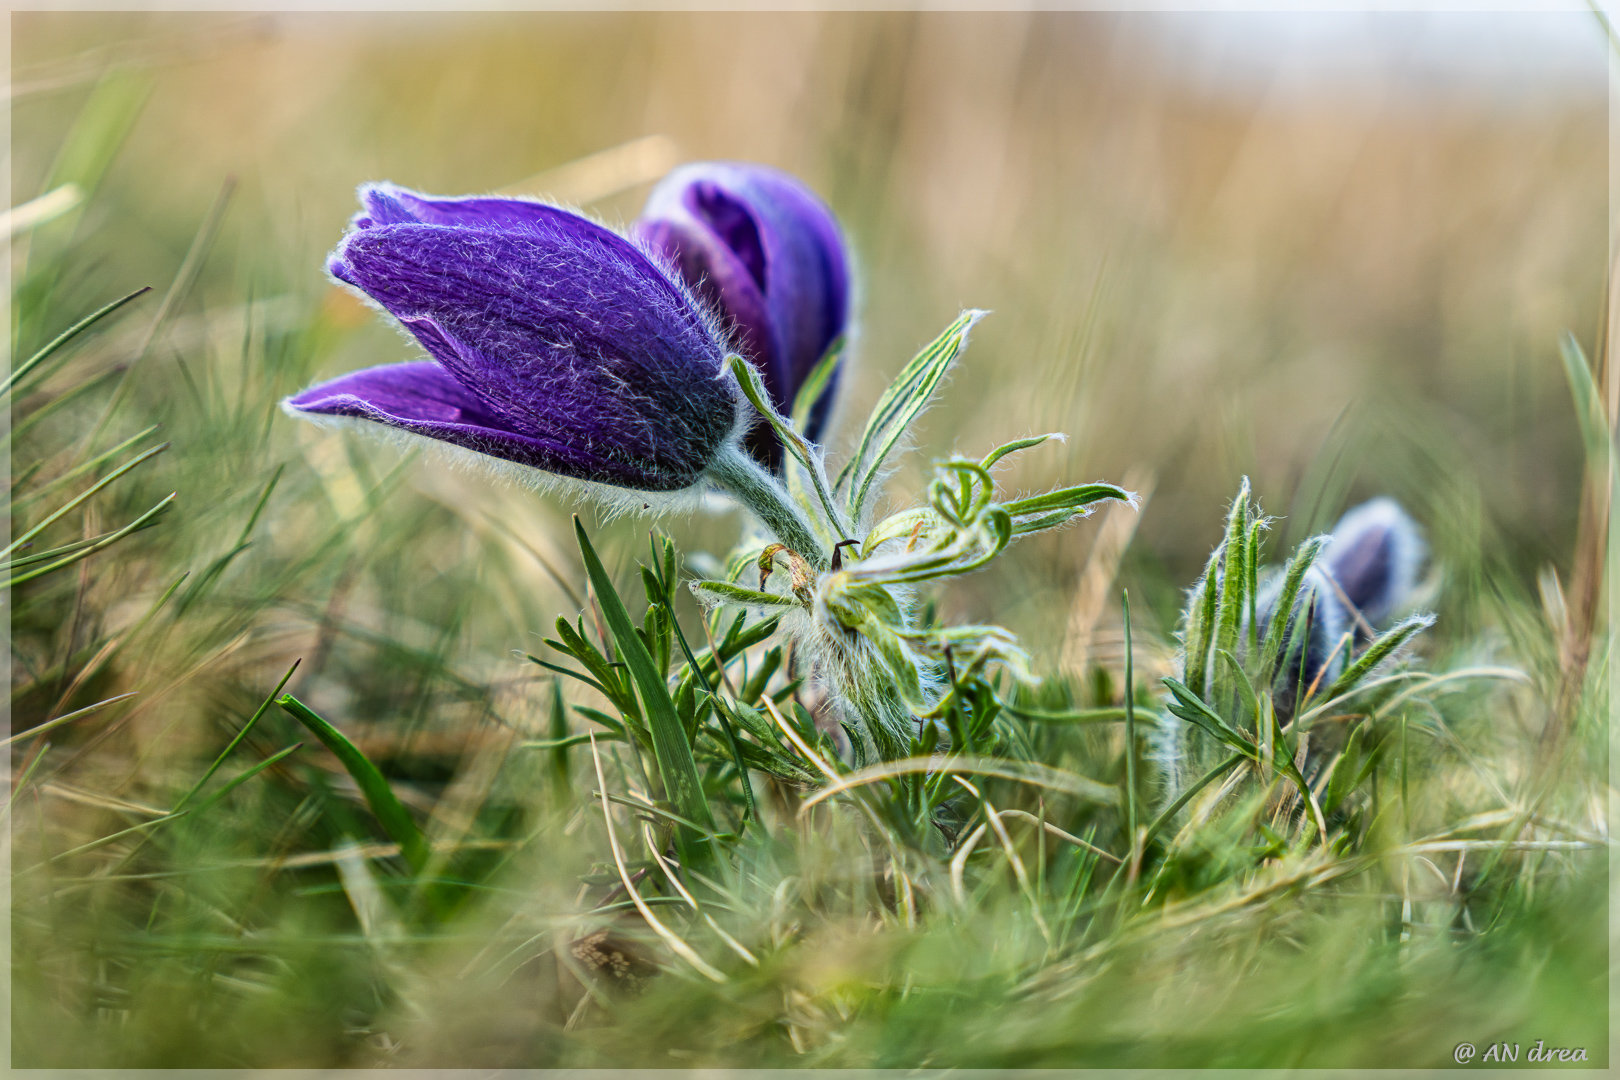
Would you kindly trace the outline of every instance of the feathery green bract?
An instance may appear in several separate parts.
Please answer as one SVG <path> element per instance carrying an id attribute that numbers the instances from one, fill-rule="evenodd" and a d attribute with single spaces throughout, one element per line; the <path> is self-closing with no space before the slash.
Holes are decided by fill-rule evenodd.
<path id="1" fill-rule="evenodd" d="M 1433 625 L 1435 616 L 1428 614 L 1418 614 L 1409 617 L 1379 636 L 1359 655 L 1349 664 L 1344 672 L 1327 690 L 1323 696 L 1324 700 L 1334 700 L 1349 692 L 1375 668 L 1415 635 Z"/>
<path id="2" fill-rule="evenodd" d="M 1013 440 L 994 449 L 981 461 L 982 469 L 988 470 L 1004 458 L 1014 453 L 1040 445 L 1052 439 L 1062 440 L 1064 436 L 1055 432 Z"/>
<path id="3" fill-rule="evenodd" d="M 639 693 L 666 797 L 679 815 L 710 831 L 715 824 L 699 778 L 688 737 L 678 718 L 663 673 L 658 670 L 642 636 L 638 632 L 577 517 L 573 520 L 576 538 L 602 614 L 612 634 L 620 658 L 625 663 Z"/>
<path id="4" fill-rule="evenodd" d="M 1131 495 L 1119 486 L 1108 484 L 1085 484 L 1057 490 L 1008 502 L 1003 505 L 1007 513 L 1015 517 L 1061 511 L 1077 512 L 1099 501 L 1108 500 L 1130 501 Z"/>
<path id="5" fill-rule="evenodd" d="M 1221 548 L 1222 558 L 1216 621 L 1211 638 L 1211 647 L 1216 657 L 1222 652 L 1236 655 L 1240 629 L 1249 604 L 1248 536 L 1253 509 L 1250 504 L 1248 479 L 1244 478 L 1230 508 Z M 1213 657 L 1210 661 L 1210 702 L 1222 709 L 1232 708 L 1232 679 L 1225 666 Z"/>
<path id="6" fill-rule="evenodd" d="M 1208 692 L 1208 664 L 1214 636 L 1217 607 L 1219 599 L 1219 571 L 1225 543 L 1210 555 L 1200 581 L 1191 594 L 1184 613 L 1184 675 L 1187 685 L 1200 694 Z"/>
<path id="7" fill-rule="evenodd" d="M 1290 654 L 1295 644 L 1294 638 L 1302 631 L 1303 618 L 1294 613 L 1308 573 L 1331 539 L 1325 535 L 1308 539 L 1299 546 L 1288 561 L 1283 584 L 1275 608 L 1277 615 L 1265 628 L 1260 647 L 1260 655 L 1262 678 L 1267 679 L 1279 670 L 1286 656 Z"/>
<path id="8" fill-rule="evenodd" d="M 970 329 L 987 313 L 977 309 L 964 312 L 903 368 L 874 406 L 856 451 L 834 485 L 835 490 L 847 490 L 849 515 L 857 521 L 862 517 L 872 485 L 896 445 L 924 409 L 954 360 L 964 348 Z"/>
<path id="9" fill-rule="evenodd" d="M 734 585 L 727 582 L 712 580 L 693 581 L 691 588 L 697 591 L 710 593 L 721 600 L 741 605 L 771 607 L 792 607 L 799 606 L 799 602 L 792 596 L 765 592 Z"/>
<path id="10" fill-rule="evenodd" d="M 770 396 L 758 371 L 740 356 L 734 354 L 728 358 L 728 364 L 749 404 L 763 417 L 776 434 L 789 456 L 807 472 L 828 525 L 841 535 L 844 530 L 843 519 L 834 504 L 819 453 L 795 428 L 794 424 L 777 412 L 771 404 Z"/>

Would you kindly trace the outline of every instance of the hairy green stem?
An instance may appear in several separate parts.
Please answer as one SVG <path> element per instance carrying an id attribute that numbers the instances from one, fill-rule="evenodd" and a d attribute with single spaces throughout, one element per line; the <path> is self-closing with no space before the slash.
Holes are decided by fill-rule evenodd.
<path id="1" fill-rule="evenodd" d="M 739 499 L 775 537 L 805 559 L 819 572 L 830 568 L 830 558 L 804 513 L 790 498 L 781 484 L 736 444 L 727 444 L 707 470 L 708 476 L 718 487 Z"/>

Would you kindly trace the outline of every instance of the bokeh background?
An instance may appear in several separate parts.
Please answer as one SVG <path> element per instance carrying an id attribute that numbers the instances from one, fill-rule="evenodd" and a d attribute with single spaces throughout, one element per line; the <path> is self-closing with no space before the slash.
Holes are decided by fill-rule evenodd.
<path id="1" fill-rule="evenodd" d="M 805 178 L 845 222 L 859 269 L 861 327 L 829 451 L 835 464 L 890 376 L 964 306 L 991 308 L 890 490 L 909 496 L 936 455 L 985 450 L 1028 432 L 1066 431 L 1069 441 L 1020 456 L 1003 477 L 1014 490 L 1107 479 L 1151 492 L 1121 569 L 1143 648 L 1168 650 L 1180 598 L 1218 538 L 1222 511 L 1246 473 L 1285 542 L 1325 529 L 1352 502 L 1380 492 L 1400 497 L 1428 531 L 1437 557 L 1438 653 L 1516 635 L 1504 597 L 1533 608 L 1542 570 L 1571 575 L 1583 455 L 1558 348 L 1566 331 L 1593 353 L 1604 312 L 1609 142 L 1605 39 L 1585 14 L 1167 15 L 1104 13 L 741 13 L 320 15 L 13 14 L 10 175 L 14 205 L 74 184 L 82 201 L 13 239 L 14 355 L 25 356 L 85 313 L 145 283 L 156 289 L 15 406 L 14 467 L 61 473 L 122 382 L 100 448 L 156 423 L 173 446 L 138 474 L 142 487 L 84 522 L 89 533 L 178 490 L 177 511 L 15 615 L 12 708 L 18 729 L 132 687 L 147 694 L 103 727 L 62 732 L 37 776 L 42 796 L 16 815 L 18 852 L 56 852 L 126 826 L 131 806 L 165 806 L 297 657 L 305 661 L 289 687 L 356 736 L 440 830 L 467 829 L 439 793 L 522 788 L 521 767 L 499 773 L 514 734 L 544 730 L 549 682 L 512 651 L 535 651 L 555 616 L 578 611 L 569 506 L 285 418 L 276 402 L 315 379 L 413 355 L 413 346 L 323 274 L 361 182 L 385 179 L 439 194 L 495 191 L 549 197 L 626 224 L 661 173 L 687 159 L 766 161 Z M 155 995 L 120 996 L 66 885 L 66 906 L 27 930 L 18 1042 L 38 1064 L 96 1060 L 94 1039 L 48 1038 L 104 1008 L 144 1015 L 113 1062 L 329 1062 L 341 1038 L 320 1011 L 342 995 L 347 969 L 270 1004 L 246 994 L 220 1058 Z M 949 615 L 1012 627 L 1048 670 L 1099 658 L 1119 635 L 1107 578 L 1087 586 L 1084 569 L 1113 509 L 1095 522 L 1029 541 L 940 598 Z M 268 796 L 261 833 L 209 837 L 249 860 L 310 845 L 303 803 Z M 585 510 L 602 548 L 621 571 L 646 550 L 645 522 L 600 522 Z M 662 521 L 687 550 L 725 550 L 736 520 Z M 525 896 L 566 908 L 572 880 L 537 863 Z M 182 570 L 184 624 L 143 621 Z M 298 737 L 287 718 L 269 716 L 262 753 Z M 138 645 L 99 652 L 128 631 Z"/>
<path id="2" fill-rule="evenodd" d="M 322 258 L 342 232 L 357 183 L 382 177 L 433 192 L 503 191 L 556 197 L 623 224 L 663 169 L 683 159 L 744 158 L 798 173 L 834 205 L 854 241 L 861 281 L 861 337 L 838 432 L 849 438 L 891 373 L 963 305 L 993 309 L 922 437 L 922 455 L 977 450 L 1031 430 L 1067 431 L 1068 447 L 1027 457 L 1012 485 L 1152 473 L 1156 492 L 1136 553 L 1178 582 L 1197 572 L 1219 507 L 1246 472 L 1290 539 L 1327 525 L 1349 499 L 1380 490 L 1435 509 L 1457 548 L 1532 564 L 1564 558 L 1574 530 L 1579 453 L 1556 349 L 1561 332 L 1593 342 L 1602 304 L 1607 148 L 1604 44 L 1596 22 L 1579 14 L 1507 15 L 758 14 L 240 15 L 17 14 L 14 23 L 14 202 L 46 189 L 74 118 L 94 94 L 126 99 L 127 140 L 104 167 L 80 228 L 97 246 L 51 299 L 65 316 L 172 274 L 228 176 L 237 184 L 192 302 L 222 320 L 251 292 L 265 318 L 295 321 L 318 310 L 331 341 L 303 367 L 313 377 L 405 356 L 411 349 L 322 275 Z M 1076 565 L 1062 537 L 1022 564 L 1041 568 L 1020 589 L 1063 591 Z M 175 366 L 158 357 L 142 375 L 143 390 L 178 407 Z M 280 446 L 326 441 L 277 418 Z M 296 387 L 284 383 L 249 388 L 269 398 Z"/>

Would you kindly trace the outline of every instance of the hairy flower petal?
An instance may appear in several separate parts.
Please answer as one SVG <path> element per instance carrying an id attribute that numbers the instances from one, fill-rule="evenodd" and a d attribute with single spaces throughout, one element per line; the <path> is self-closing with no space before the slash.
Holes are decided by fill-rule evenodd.
<path id="1" fill-rule="evenodd" d="M 594 457 L 569 440 L 519 434 L 443 368 L 433 362 L 421 361 L 379 366 L 350 373 L 289 398 L 287 406 L 310 415 L 368 420 L 492 457 L 557 474 L 581 477 L 590 476 L 624 487 L 652 489 L 662 478 L 617 457 Z"/>
<path id="2" fill-rule="evenodd" d="M 392 184 L 380 183 L 364 185 L 359 192 L 363 210 L 353 218 L 351 224 L 358 230 L 383 225 L 412 223 L 460 226 L 499 230 L 541 227 L 562 217 L 578 217 L 556 207 L 532 200 L 489 196 L 441 197 L 423 195 Z"/>
<path id="3" fill-rule="evenodd" d="M 695 300 L 637 247 L 603 227 L 569 211 L 524 200 L 429 198 L 386 184 L 362 189 L 365 209 L 328 263 L 331 273 L 375 301 L 415 336 L 438 365 L 428 376 L 418 364 L 408 371 L 428 381 L 419 398 L 453 404 L 458 416 L 417 415 L 401 404 L 405 376 L 346 377 L 288 400 L 291 410 L 315 412 L 314 402 L 344 402 L 327 413 L 372 419 L 576 479 L 652 491 L 674 491 L 694 485 L 736 429 L 740 395 L 724 364 L 724 346 Z M 448 397 L 446 378 L 461 388 L 459 397 Z M 465 437 L 459 416 L 480 433 Z M 370 401 L 368 389 L 395 395 Z M 492 430 L 510 438 L 491 442 Z"/>

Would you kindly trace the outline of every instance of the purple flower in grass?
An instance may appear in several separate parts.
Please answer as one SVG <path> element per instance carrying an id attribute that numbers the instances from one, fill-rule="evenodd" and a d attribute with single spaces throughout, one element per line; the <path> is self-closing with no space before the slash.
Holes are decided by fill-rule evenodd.
<path id="1" fill-rule="evenodd" d="M 721 317 L 739 350 L 760 371 L 778 412 L 789 413 L 802 384 L 833 343 L 845 332 L 849 315 L 849 276 L 842 235 L 831 211 L 797 179 L 779 171 L 758 165 L 719 162 L 687 165 L 670 173 L 652 192 L 632 235 L 669 258 L 687 284 Z M 768 424 L 754 427 L 747 445 L 758 461 L 775 471 L 780 469 L 783 452 Z M 819 442 L 831 408 L 838 376 L 837 370 L 810 411 L 804 435 Z"/>
<path id="2" fill-rule="evenodd" d="M 1427 551 L 1418 526 L 1394 499 L 1382 495 L 1347 511 L 1334 528 L 1326 556 L 1327 567 L 1345 598 L 1358 611 L 1365 625 L 1377 629 L 1407 604 L 1417 588 L 1418 576 Z"/>
<path id="3" fill-rule="evenodd" d="M 432 358 L 360 370 L 305 390 L 284 403 L 295 414 L 363 420 L 562 477 L 648 492 L 674 492 L 694 486 L 716 460 L 739 429 L 740 393 L 724 365 L 726 346 L 710 319 L 685 289 L 631 242 L 575 213 L 531 201 L 501 198 L 433 198 L 381 183 L 361 188 L 362 211 L 328 263 L 329 271 L 398 319 Z"/>

